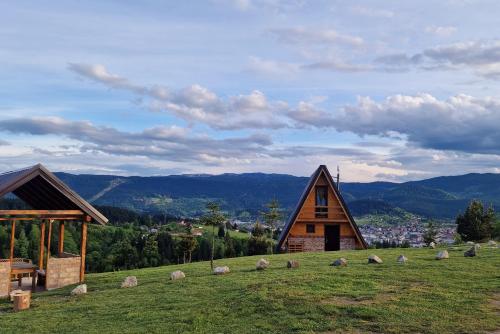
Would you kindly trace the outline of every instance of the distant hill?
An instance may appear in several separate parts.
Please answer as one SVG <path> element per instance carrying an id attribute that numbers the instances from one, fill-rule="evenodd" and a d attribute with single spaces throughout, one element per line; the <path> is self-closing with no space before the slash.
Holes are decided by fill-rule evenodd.
<path id="1" fill-rule="evenodd" d="M 165 212 L 171 215 L 193 217 L 201 214 L 207 201 L 214 200 L 220 201 L 222 205 L 232 216 L 244 219 L 256 216 L 270 199 L 277 198 L 287 214 L 293 209 L 309 178 L 280 174 L 247 173 L 243 174 L 200 175 L 181 175 L 150 177 L 127 177 L 107 175 L 76 175 L 58 172 L 57 175 L 85 198 L 95 204 L 122 207 L 140 211 Z M 467 204 L 472 199 L 476 198 L 500 208 L 500 174 L 466 174 L 468 175 L 440 177 L 403 183 L 380 182 L 364 183 L 341 183 L 341 191 L 355 216 L 370 214 L 388 214 L 406 212 L 430 218 L 453 219 Z"/>

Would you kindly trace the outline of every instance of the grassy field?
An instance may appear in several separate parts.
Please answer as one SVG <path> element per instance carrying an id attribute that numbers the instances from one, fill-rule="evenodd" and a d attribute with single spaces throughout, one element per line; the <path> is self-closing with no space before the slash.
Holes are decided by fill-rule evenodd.
<path id="1" fill-rule="evenodd" d="M 234 333 L 472 333 L 492 332 L 500 328 L 500 249 L 490 249 L 483 246 L 476 258 L 463 258 L 464 247 L 449 250 L 451 259 L 439 261 L 433 260 L 437 250 L 425 249 L 394 249 L 322 253 L 284 254 L 265 257 L 272 262 L 267 271 L 254 271 L 255 264 L 259 257 L 252 257 L 218 260 L 216 265 L 228 265 L 233 272 L 224 276 L 212 276 L 207 262 L 130 271 L 87 275 L 88 295 L 69 297 L 71 287 L 34 295 L 31 310 L 18 313 L 11 312 L 11 303 L 0 301 L 0 333 L 7 333 Z M 139 287 L 127 289 L 119 289 L 121 280 L 128 275 L 137 275 Z M 350 264 L 343 268 L 330 267 L 328 263 L 341 256 L 347 258 Z M 169 273 L 175 270 L 183 270 L 188 277 L 180 281 L 169 281 Z M 366 258 L 373 252 L 385 261 L 380 265 L 367 264 Z M 300 261 L 300 269 L 286 269 L 286 261 L 293 258 Z M 406 265 L 396 264 L 396 257 L 402 252 L 410 259 Z"/>

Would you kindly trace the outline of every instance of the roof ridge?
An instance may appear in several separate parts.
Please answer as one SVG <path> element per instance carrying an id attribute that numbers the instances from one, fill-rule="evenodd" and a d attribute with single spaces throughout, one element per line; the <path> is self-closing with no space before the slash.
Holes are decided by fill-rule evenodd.
<path id="1" fill-rule="evenodd" d="M 39 163 L 28 167 L 18 169 L 4 172 L 0 173 L 0 176 L 6 175 L 14 173 L 18 173 L 23 171 L 30 170 L 34 169 L 35 167 L 40 168 L 38 167 L 43 166 Z"/>

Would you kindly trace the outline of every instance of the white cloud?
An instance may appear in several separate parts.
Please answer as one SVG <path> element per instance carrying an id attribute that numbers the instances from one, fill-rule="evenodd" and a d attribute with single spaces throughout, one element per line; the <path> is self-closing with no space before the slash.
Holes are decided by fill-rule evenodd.
<path id="1" fill-rule="evenodd" d="M 300 69 L 300 65 L 288 62 L 283 62 L 256 57 L 252 56 L 249 59 L 248 69 L 253 72 L 271 76 L 280 75 L 293 75 L 297 73 Z"/>
<path id="2" fill-rule="evenodd" d="M 448 37 L 455 33 L 457 30 L 457 28 L 453 26 L 438 26 L 430 25 L 432 26 L 428 26 L 425 28 L 425 32 L 428 33 L 433 34 L 439 37 Z"/>
<path id="3" fill-rule="evenodd" d="M 394 17 L 394 12 L 389 10 L 384 9 L 370 8 L 362 6 L 355 6 L 351 8 L 352 12 L 358 15 L 366 16 L 369 17 L 390 18 Z"/>
<path id="4" fill-rule="evenodd" d="M 358 47 L 363 45 L 364 41 L 361 37 L 340 33 L 333 29 L 310 28 L 300 27 L 296 27 L 292 28 L 280 28 L 270 29 L 269 33 L 275 37 L 279 42 L 289 44 L 329 44 L 331 45 L 339 43 Z"/>

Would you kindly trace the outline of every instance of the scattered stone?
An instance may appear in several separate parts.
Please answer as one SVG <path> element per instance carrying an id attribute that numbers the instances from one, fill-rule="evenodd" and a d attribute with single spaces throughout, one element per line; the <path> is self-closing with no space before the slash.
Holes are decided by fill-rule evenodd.
<path id="1" fill-rule="evenodd" d="M 469 245 L 473 246 L 475 243 L 472 241 L 467 241 L 466 244 Z"/>
<path id="2" fill-rule="evenodd" d="M 368 263 L 379 264 L 383 263 L 383 262 L 378 256 L 371 254 L 368 258 Z"/>
<path id="3" fill-rule="evenodd" d="M 464 253 L 464 257 L 472 257 L 476 256 L 476 250 L 477 250 L 475 246 L 471 248 L 465 252 Z"/>
<path id="4" fill-rule="evenodd" d="M 129 288 L 134 287 L 138 285 L 138 282 L 136 276 L 129 276 L 125 278 L 121 285 L 121 288 Z"/>
<path id="5" fill-rule="evenodd" d="M 225 266 L 221 266 L 223 267 L 216 267 L 214 270 L 214 274 L 217 275 L 221 275 L 229 273 L 230 271 L 229 267 Z"/>
<path id="6" fill-rule="evenodd" d="M 296 260 L 288 260 L 287 263 L 287 268 L 298 268 L 299 266 L 299 262 Z"/>
<path id="7" fill-rule="evenodd" d="M 397 260 L 397 262 L 401 264 L 405 264 L 407 261 L 408 260 L 406 256 L 402 255 L 400 255 Z"/>
<path id="8" fill-rule="evenodd" d="M 173 272 L 170 274 L 170 279 L 173 280 L 177 280 L 185 278 L 185 274 L 182 271 L 178 270 Z"/>
<path id="9" fill-rule="evenodd" d="M 19 289 L 15 289 L 17 290 L 12 290 L 10 293 L 10 300 L 11 302 L 14 301 L 14 295 L 16 295 L 24 292 L 22 291 L 24 290 Z"/>
<path id="10" fill-rule="evenodd" d="M 430 248 L 435 249 L 436 245 L 434 242 L 430 242 L 429 245 Z"/>
<path id="11" fill-rule="evenodd" d="M 449 258 L 449 254 L 448 254 L 447 250 L 445 250 L 438 252 L 438 253 L 436 257 L 436 260 L 448 259 Z"/>
<path id="12" fill-rule="evenodd" d="M 263 258 L 261 258 L 261 259 L 257 261 L 256 266 L 256 270 L 263 270 L 269 267 L 269 263 L 270 262 Z"/>
<path id="13" fill-rule="evenodd" d="M 85 284 L 81 284 L 76 287 L 71 291 L 71 295 L 82 295 L 87 293 L 87 285 Z"/>
<path id="14" fill-rule="evenodd" d="M 477 250 L 476 251 L 480 249 L 481 247 L 481 245 L 477 243 L 473 245 L 475 246 L 473 247 Z"/>
<path id="15" fill-rule="evenodd" d="M 331 266 L 347 266 L 347 264 L 348 264 L 346 259 L 344 258 L 340 258 L 331 263 Z"/>
<path id="16" fill-rule="evenodd" d="M 497 243 L 493 240 L 491 240 L 488 242 L 488 246 L 493 247 L 497 247 Z"/>

